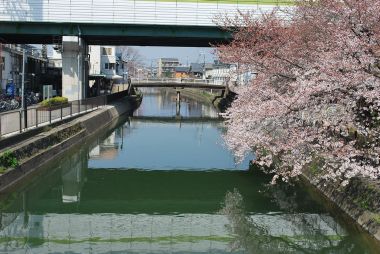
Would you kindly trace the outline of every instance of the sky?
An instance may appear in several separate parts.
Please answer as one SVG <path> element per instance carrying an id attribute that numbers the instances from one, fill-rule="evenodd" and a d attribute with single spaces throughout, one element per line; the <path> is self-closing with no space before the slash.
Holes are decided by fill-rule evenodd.
<path id="1" fill-rule="evenodd" d="M 168 47 L 146 46 L 131 46 L 139 51 L 142 56 L 144 64 L 148 67 L 153 66 L 153 67 L 157 66 L 157 62 L 159 58 L 178 58 L 182 65 L 187 65 L 187 63 L 203 63 L 204 60 L 207 63 L 212 63 L 216 59 L 216 55 L 213 53 L 215 49 L 208 47 L 209 48 L 193 47 Z M 53 50 L 51 44 L 48 47 L 48 55 L 52 55 Z M 40 45 L 33 45 L 39 48 L 42 46 Z"/>
<path id="2" fill-rule="evenodd" d="M 213 53 L 213 48 L 186 47 L 162 47 L 144 46 L 146 47 L 140 46 L 132 46 L 137 49 L 143 57 L 144 63 L 148 66 L 152 65 L 153 67 L 157 65 L 158 58 L 168 58 L 166 57 L 174 58 L 178 58 L 180 62 L 184 65 L 196 62 L 203 63 L 203 61 L 208 62 L 213 62 L 216 57 Z"/>

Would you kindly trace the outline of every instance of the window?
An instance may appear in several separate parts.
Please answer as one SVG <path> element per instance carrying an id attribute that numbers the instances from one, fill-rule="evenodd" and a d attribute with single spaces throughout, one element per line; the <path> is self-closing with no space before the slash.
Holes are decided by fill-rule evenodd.
<path id="1" fill-rule="evenodd" d="M 105 63 L 105 69 L 114 70 L 115 68 L 115 63 Z"/>
<path id="2" fill-rule="evenodd" d="M 103 53 L 101 54 L 106 55 L 112 55 L 112 48 L 107 48 L 103 47 Z"/>

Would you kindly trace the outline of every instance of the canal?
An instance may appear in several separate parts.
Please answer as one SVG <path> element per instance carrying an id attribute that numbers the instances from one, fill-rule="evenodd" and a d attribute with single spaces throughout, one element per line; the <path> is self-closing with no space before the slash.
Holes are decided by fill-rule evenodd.
<path id="1" fill-rule="evenodd" d="M 106 131 L 41 168 L 38 173 L 1 197 L 0 204 L 0 253 L 362 253 L 377 253 L 378 247 L 367 235 L 356 228 L 353 222 L 346 218 L 328 202 L 315 193 L 311 187 L 304 184 L 267 186 L 271 178 L 248 166 L 250 158 L 237 165 L 232 154 L 223 145 L 222 134 L 225 128 L 216 111 L 212 106 L 184 97 L 181 103 L 179 116 L 176 111 L 175 90 L 145 89 L 143 103 L 132 117 L 122 117 Z"/>

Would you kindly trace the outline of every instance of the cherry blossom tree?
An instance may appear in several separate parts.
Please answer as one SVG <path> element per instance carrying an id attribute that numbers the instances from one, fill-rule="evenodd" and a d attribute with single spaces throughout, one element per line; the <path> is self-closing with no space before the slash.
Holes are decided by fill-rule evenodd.
<path id="1" fill-rule="evenodd" d="M 223 62 L 233 62 L 257 71 L 258 75 L 248 86 L 238 87 L 238 97 L 225 113 L 227 128 L 225 138 L 227 146 L 232 149 L 240 160 L 248 153 L 254 151 L 257 159 L 253 162 L 274 173 L 273 183 L 279 178 L 285 181 L 300 175 L 305 168 L 309 168 L 314 178 L 338 181 L 344 185 L 354 176 L 380 178 L 380 113 L 380 0 L 300 0 L 294 7 L 284 10 L 276 9 L 272 13 L 259 16 L 255 13 L 242 13 L 237 17 L 220 19 L 224 26 L 234 34 L 233 40 L 230 44 L 217 46 L 217 54 Z"/>

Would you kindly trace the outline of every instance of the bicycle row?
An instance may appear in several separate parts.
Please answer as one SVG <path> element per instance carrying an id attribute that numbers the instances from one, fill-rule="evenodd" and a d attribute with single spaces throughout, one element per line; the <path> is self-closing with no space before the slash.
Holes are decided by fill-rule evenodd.
<path id="1" fill-rule="evenodd" d="M 17 96 L 12 97 L 8 97 L 4 95 L 0 95 L 0 112 L 4 112 L 6 111 L 18 109 L 21 105 L 21 97 Z M 38 97 L 34 94 L 29 94 L 25 96 L 25 102 L 27 106 L 30 106 L 36 104 L 40 101 Z"/>

